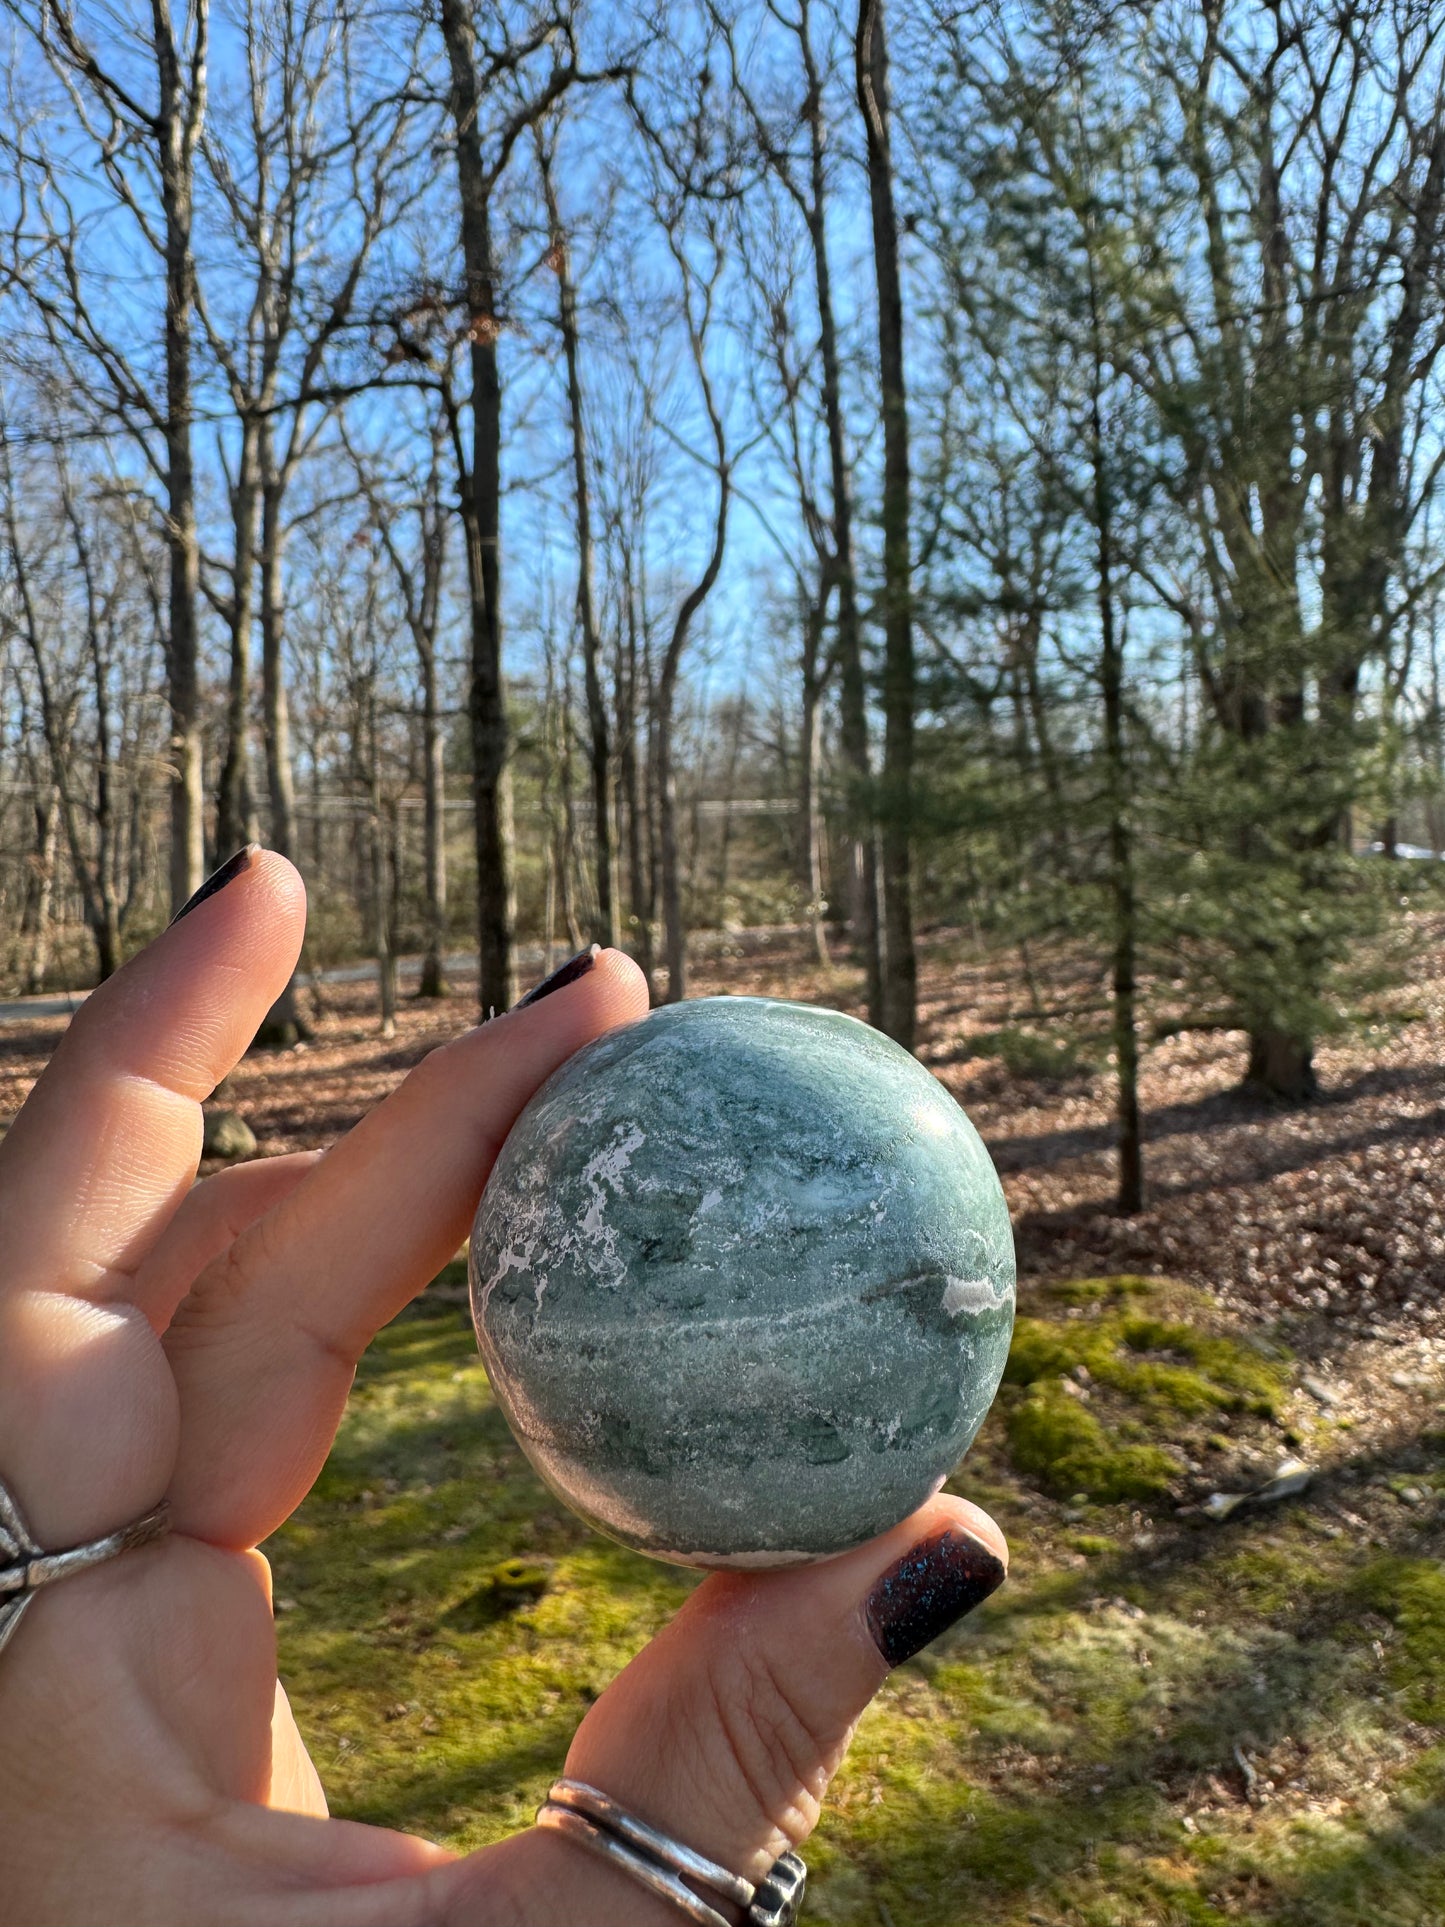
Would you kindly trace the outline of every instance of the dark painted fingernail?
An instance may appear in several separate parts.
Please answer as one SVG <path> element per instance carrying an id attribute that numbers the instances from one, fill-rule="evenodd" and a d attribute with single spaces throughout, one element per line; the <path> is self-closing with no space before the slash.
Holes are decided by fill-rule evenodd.
<path id="1" fill-rule="evenodd" d="M 515 1007 L 519 1009 L 530 1005 L 578 980 L 594 968 L 600 953 L 600 946 L 594 944 L 559 967 L 522 998 Z"/>
<path id="2" fill-rule="evenodd" d="M 248 844 L 231 857 L 204 881 L 171 920 L 171 926 L 178 922 L 206 900 L 215 895 L 236 878 L 250 868 L 260 853 L 261 845 Z"/>
<path id="3" fill-rule="evenodd" d="M 1007 1576 L 1005 1564 L 981 1541 L 962 1531 L 945 1530 L 920 1542 L 881 1576 L 868 1598 L 866 1610 L 868 1629 L 889 1667 L 895 1667 L 914 1655 L 995 1591 Z"/>

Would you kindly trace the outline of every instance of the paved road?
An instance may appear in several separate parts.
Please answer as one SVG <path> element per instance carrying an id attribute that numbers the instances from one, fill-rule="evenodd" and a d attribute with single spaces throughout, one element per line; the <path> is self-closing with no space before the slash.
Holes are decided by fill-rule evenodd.
<path id="1" fill-rule="evenodd" d="M 0 1022 L 9 1023 L 39 1020 L 71 1015 L 89 993 L 84 990 L 51 995 L 34 996 L 0 1003 Z"/>
<path id="2" fill-rule="evenodd" d="M 0 1023 L 48 1020 L 72 1015 L 90 993 L 85 990 L 20 998 L 0 1003 Z M 376 967 L 372 961 L 335 967 L 318 973 L 323 983 L 343 983 L 364 981 L 375 977 Z M 445 967 L 450 972 L 476 971 L 476 953 L 458 952 L 446 956 Z M 421 961 L 419 957 L 398 958 L 398 977 L 403 981 L 414 980 L 420 975 Z M 542 947 L 522 945 L 517 948 L 518 964 L 524 970 L 533 963 L 540 969 Z"/>
<path id="3" fill-rule="evenodd" d="M 72 1015 L 90 992 L 82 990 L 0 1001 L 0 1024 L 48 1020 Z M 797 923 L 755 927 L 747 931 L 702 931 L 689 935 L 689 953 L 697 957 L 737 942 L 740 938 L 761 940 L 798 934 L 807 928 Z M 543 945 L 526 942 L 515 947 L 518 974 L 525 988 L 529 978 L 539 977 L 545 961 Z M 349 983 L 373 979 L 377 971 L 374 961 L 332 967 L 318 974 L 322 983 Z M 476 974 L 477 960 L 475 952 L 460 951 L 448 954 L 444 960 L 447 972 Z M 403 981 L 415 980 L 420 975 L 421 957 L 408 956 L 397 959 L 398 977 Z M 565 943 L 553 948 L 554 961 L 560 963 L 568 955 Z"/>

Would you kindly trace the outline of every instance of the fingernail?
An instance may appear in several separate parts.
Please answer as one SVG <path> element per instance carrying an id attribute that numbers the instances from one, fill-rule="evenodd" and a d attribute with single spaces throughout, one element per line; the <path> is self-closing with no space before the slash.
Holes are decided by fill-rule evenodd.
<path id="1" fill-rule="evenodd" d="M 171 926 L 178 922 L 207 899 L 215 895 L 238 876 L 250 868 L 260 853 L 260 844 L 248 844 L 232 856 L 202 883 L 171 920 Z"/>
<path id="2" fill-rule="evenodd" d="M 866 1615 L 869 1631 L 888 1665 L 894 1668 L 922 1649 L 1001 1586 L 1007 1571 L 1002 1561 L 979 1540 L 961 1531 L 945 1530 L 919 1542 L 880 1578 L 867 1599 Z"/>
<path id="3" fill-rule="evenodd" d="M 584 976 L 594 968 L 600 953 L 600 946 L 593 944 L 554 971 L 519 1001 L 515 1008 L 524 1008 L 563 988 Z"/>

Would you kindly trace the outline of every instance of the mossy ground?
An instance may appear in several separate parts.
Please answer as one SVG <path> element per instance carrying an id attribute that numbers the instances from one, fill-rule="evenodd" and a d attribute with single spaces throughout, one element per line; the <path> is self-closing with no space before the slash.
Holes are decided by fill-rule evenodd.
<path id="1" fill-rule="evenodd" d="M 1129 1277 L 1068 1281 L 1046 1291 L 1045 1315 L 1020 1315 L 1005 1376 L 1006 1385 L 1028 1388 L 1022 1398 L 1004 1398 L 1003 1412 L 1013 1464 L 1054 1495 L 1100 1501 L 1159 1501 L 1185 1468 L 1175 1452 L 1150 1440 L 1156 1430 L 1178 1437 L 1183 1422 L 1223 1414 L 1273 1418 L 1288 1381 L 1282 1363 L 1189 1322 L 1204 1309 L 1198 1295 L 1160 1281 Z M 1175 1315 L 1161 1315 L 1160 1299 L 1173 1299 Z"/>
<path id="2" fill-rule="evenodd" d="M 844 1927 L 1365 1927 L 1445 1924 L 1445 1569 L 1436 1493 L 1445 1489 L 1445 1435 L 1415 1447 L 1413 1485 L 1430 1503 L 1395 1504 L 1386 1468 L 1373 1474 L 1385 1513 L 1349 1529 L 1325 1479 L 1301 1502 L 1210 1525 L 1173 1510 L 1226 1451 L 1278 1448 L 1291 1367 L 1277 1347 L 1242 1344 L 1215 1328 L 1203 1300 L 1152 1280 L 1091 1280 L 1035 1294 L 1023 1318 L 1008 1382 L 958 1485 L 997 1511 L 1015 1548 L 1010 1584 L 973 1619 L 893 1676 L 864 1721 L 808 1855 L 814 1874 L 808 1919 Z M 581 1711 L 685 1596 L 692 1580 L 593 1537 L 536 1483 L 492 1403 L 463 1310 L 425 1302 L 379 1337 L 362 1366 L 346 1422 L 321 1482 L 295 1519 L 272 1542 L 283 1674 L 336 1811 L 471 1847 L 524 1825 L 558 1767 Z M 1062 1423 L 1067 1476 L 1045 1457 L 1039 1410 Z"/>

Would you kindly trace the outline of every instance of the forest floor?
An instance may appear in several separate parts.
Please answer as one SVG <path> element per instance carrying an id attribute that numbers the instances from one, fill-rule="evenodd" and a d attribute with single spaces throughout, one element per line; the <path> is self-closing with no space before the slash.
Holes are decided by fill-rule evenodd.
<path id="1" fill-rule="evenodd" d="M 808 1919 L 859 1927 L 1445 1927 L 1445 948 L 1423 923 L 1414 980 L 1318 1054 L 1324 1098 L 1303 1110 L 1267 1111 L 1237 1096 L 1243 1040 L 1226 1032 L 1189 1033 L 1151 1045 L 1143 1065 L 1149 1209 L 1128 1221 L 1111 1212 L 1110 1089 L 1096 1028 L 1102 992 L 1065 950 L 1018 965 L 942 936 L 925 946 L 920 1055 L 969 1108 L 1001 1170 L 1019 1241 L 1021 1316 L 1007 1383 L 957 1483 L 998 1515 L 1014 1547 L 1010 1582 L 978 1615 L 895 1674 L 864 1721 L 808 1856 L 815 1873 Z M 600 1541 L 554 1504 L 512 1443 L 477 1362 L 454 1267 L 368 1353 L 327 1471 L 294 1519 L 272 1542 L 284 1677 L 337 1811 L 472 1846 L 524 1824 L 559 1765 L 579 1713 L 684 1596 L 692 1580 Z M 404 1004 L 393 1040 L 378 1040 L 369 985 L 330 985 L 311 1045 L 246 1061 L 225 1089 L 269 1153 L 328 1141 L 469 1016 L 475 994 L 463 981 L 444 1005 Z M 775 933 L 700 945 L 691 992 L 764 992 L 857 1008 L 857 973 L 812 964 L 798 936 Z M 60 1028 L 0 1026 L 0 1123 L 14 1111 Z M 1256 1490 L 1289 1459 L 1310 1468 L 1302 1492 L 1232 1508 L 1211 1496 Z"/>

